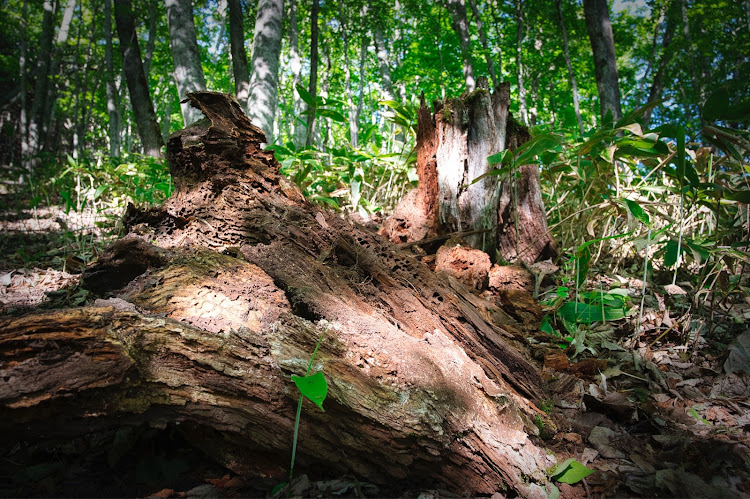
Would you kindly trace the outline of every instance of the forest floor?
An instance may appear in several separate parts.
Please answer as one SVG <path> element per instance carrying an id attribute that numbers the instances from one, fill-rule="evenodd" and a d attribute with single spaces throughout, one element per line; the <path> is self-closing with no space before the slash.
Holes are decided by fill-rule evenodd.
<path id="1" fill-rule="evenodd" d="M 712 302 L 708 294 L 696 300 L 690 285 L 683 281 L 678 289 L 669 286 L 672 277 L 656 275 L 646 286 L 643 315 L 634 348 L 632 341 L 637 326 L 643 286 L 638 268 L 611 270 L 612 266 L 602 262 L 589 275 L 607 276 L 590 283 L 592 289 L 626 288 L 631 298 L 631 311 L 626 318 L 589 327 L 582 350 L 577 357 L 555 346 L 555 340 L 543 334 L 529 337 L 529 348 L 549 383 L 550 399 L 541 405 L 554 424 L 537 421 L 541 444 L 554 451 L 560 462 L 571 457 L 596 471 L 576 485 L 558 484 L 562 497 L 750 497 L 750 304 L 748 297 L 736 296 Z M 0 313 L 43 307 L 84 305 L 89 293 L 77 287 L 81 269 L 109 239 L 93 215 L 84 216 L 52 207 L 32 209 L 20 205 L 5 194 L 0 219 Z M 172 451 L 153 454 L 153 442 L 133 451 L 130 473 L 118 464 L 117 480 L 109 480 L 105 455 L 99 475 L 80 476 L 81 495 L 110 495 L 90 484 L 112 482 L 110 490 L 160 497 L 229 497 L 264 496 L 274 486 L 273 480 L 245 481 L 200 458 L 173 434 L 162 432 L 154 438 L 167 439 Z M 318 482 L 311 472 L 295 479 L 296 494 L 311 497 L 377 497 L 395 495 L 423 498 L 457 496 L 444 490 L 384 490 L 348 477 Z M 55 495 L 60 490 L 52 477 L 66 476 L 42 463 L 14 488 L 0 487 L 0 495 Z M 554 294 L 555 284 L 547 286 Z"/>

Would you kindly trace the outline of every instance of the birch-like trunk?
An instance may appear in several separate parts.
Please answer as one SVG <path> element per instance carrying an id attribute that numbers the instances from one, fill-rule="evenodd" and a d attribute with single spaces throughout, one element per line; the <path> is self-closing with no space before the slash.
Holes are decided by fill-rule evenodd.
<path id="1" fill-rule="evenodd" d="M 35 73 L 36 79 L 32 104 L 28 134 L 29 149 L 32 154 L 38 152 L 41 146 L 40 138 L 44 132 L 45 120 L 44 112 L 47 107 L 48 90 L 50 81 L 50 70 L 54 29 L 54 15 L 55 3 L 50 0 L 44 0 L 43 8 L 42 30 Z"/>
<path id="2" fill-rule="evenodd" d="M 265 131 L 269 144 L 272 140 L 274 115 L 276 110 L 278 86 L 278 73 L 283 21 L 283 0 L 259 0 L 258 5 L 255 26 L 250 71 L 250 81 L 247 114 L 254 124 Z"/>
<path id="3" fill-rule="evenodd" d="M 516 71 L 518 87 L 519 111 L 521 121 L 524 125 L 528 125 L 528 117 L 526 101 L 526 89 L 524 85 L 523 50 L 522 49 L 525 29 L 524 28 L 523 9 L 522 0 L 516 0 L 515 6 L 516 10 Z"/>
<path id="4" fill-rule="evenodd" d="M 384 37 L 382 27 L 376 23 L 373 29 L 374 40 L 378 62 L 378 67 L 381 79 L 382 87 L 382 100 L 395 101 L 396 99 L 393 87 L 390 69 L 390 64 L 387 50 L 385 46 Z"/>
<path id="5" fill-rule="evenodd" d="M 315 99 L 317 94 L 318 62 L 318 39 L 319 31 L 318 22 L 319 0 L 313 0 L 311 11 L 311 41 L 310 64 L 310 69 L 309 94 Z M 315 114 L 315 110 L 308 107 L 307 124 L 307 131 L 305 143 L 308 147 L 312 145 L 314 137 Z"/>
<path id="6" fill-rule="evenodd" d="M 114 73 L 112 33 L 112 13 L 111 0 L 104 0 L 104 22 L 105 44 L 105 80 L 107 100 L 108 128 L 109 144 L 109 153 L 111 157 L 118 157 L 121 155 L 120 148 L 120 104 L 119 95 L 115 80 Z"/>
<path id="7" fill-rule="evenodd" d="M 493 88 L 495 87 L 500 83 L 496 74 L 491 50 L 488 43 L 485 26 L 482 20 L 481 15 L 475 1 L 473 0 L 469 0 L 469 4 L 472 11 L 479 35 L 485 60 L 487 64 L 488 71 Z"/>
<path id="8" fill-rule="evenodd" d="M 167 13 L 170 37 L 170 45 L 174 63 L 174 79 L 177 86 L 180 101 L 184 100 L 189 92 L 205 89 L 205 83 L 198 46 L 193 15 L 193 7 L 192 0 L 166 0 Z M 181 104 L 181 108 L 184 125 L 188 126 L 202 117 L 200 112 L 192 108 L 186 102 Z"/>

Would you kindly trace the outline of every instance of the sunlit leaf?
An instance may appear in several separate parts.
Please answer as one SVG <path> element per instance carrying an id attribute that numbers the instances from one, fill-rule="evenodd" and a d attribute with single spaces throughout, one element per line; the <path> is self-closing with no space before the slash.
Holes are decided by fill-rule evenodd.
<path id="1" fill-rule="evenodd" d="M 555 469 L 550 473 L 551 478 L 559 482 L 569 484 L 575 484 L 582 480 L 594 472 L 594 470 L 585 466 L 573 458 L 569 458 L 555 467 Z"/>

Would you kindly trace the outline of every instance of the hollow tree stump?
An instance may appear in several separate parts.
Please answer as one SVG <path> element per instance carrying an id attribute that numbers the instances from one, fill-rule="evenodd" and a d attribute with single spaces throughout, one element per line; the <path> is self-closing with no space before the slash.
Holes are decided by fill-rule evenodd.
<path id="1" fill-rule="evenodd" d="M 369 482 L 435 484 L 472 495 L 511 490 L 524 497 L 544 497 L 552 457 L 534 442 L 535 418 L 547 418 L 533 404 L 546 396 L 538 369 L 526 359 L 515 321 L 453 278 L 437 275 L 383 238 L 305 201 L 297 188 L 281 176 L 272 152 L 260 149 L 265 137 L 242 113 L 235 99 L 222 93 L 197 92 L 188 99 L 208 117 L 169 137 L 168 159 L 177 189 L 163 206 L 144 211 L 130 207 L 125 222 L 129 235 L 113 243 L 84 273 L 83 284 L 108 299 L 84 308 L 35 312 L 19 317 L 0 317 L 0 451 L 35 440 L 56 444 L 88 432 L 100 432 L 99 445 L 110 446 L 118 427 L 174 424 L 187 440 L 227 468 L 249 477 L 288 467 L 297 396 L 290 374 L 303 375 L 317 340 L 324 335 L 313 369 L 322 370 L 330 386 L 324 412 L 304 403 L 296 468 L 322 474 L 351 473 Z"/>
<path id="2" fill-rule="evenodd" d="M 470 246 L 485 251 L 493 259 L 533 261 L 556 256 L 557 248 L 547 228 L 544 206 L 542 202 L 538 171 L 533 175 L 534 164 L 520 166 L 523 175 L 518 187 L 518 197 L 514 202 L 510 179 L 492 175 L 476 180 L 491 170 L 487 157 L 506 149 L 515 150 L 530 138 L 528 130 L 514 120 L 510 112 L 510 84 L 502 83 L 491 93 L 486 78 L 478 78 L 478 89 L 460 98 L 434 103 L 434 114 L 427 109 L 423 95 L 418 115 L 417 150 L 417 170 L 420 180 L 419 186 L 408 193 L 379 231 L 395 243 L 407 243 L 445 233 L 462 233 Z M 516 219 L 518 223 L 518 246 L 516 242 Z"/>

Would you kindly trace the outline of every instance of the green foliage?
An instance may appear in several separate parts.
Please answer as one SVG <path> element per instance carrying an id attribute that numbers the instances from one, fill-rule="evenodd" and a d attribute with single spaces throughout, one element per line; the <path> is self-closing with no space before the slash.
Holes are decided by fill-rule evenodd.
<path id="1" fill-rule="evenodd" d="M 292 375 L 292 379 L 302 395 L 311 401 L 323 411 L 324 411 L 322 404 L 326 397 L 328 385 L 322 372 L 317 372 L 312 375 L 302 377 L 300 376 Z"/>
<path id="2" fill-rule="evenodd" d="M 573 458 L 569 458 L 556 466 L 550 473 L 550 478 L 561 483 L 574 484 L 582 480 L 594 472 L 595 471 L 585 466 Z"/>

